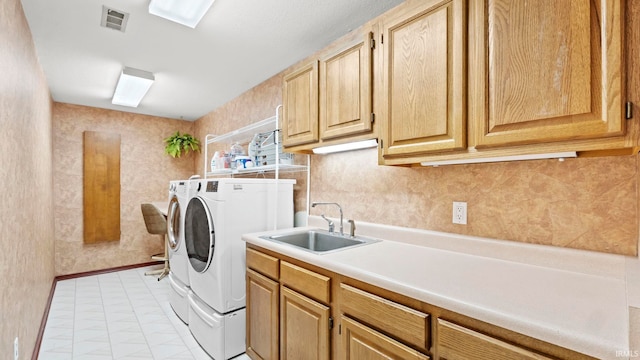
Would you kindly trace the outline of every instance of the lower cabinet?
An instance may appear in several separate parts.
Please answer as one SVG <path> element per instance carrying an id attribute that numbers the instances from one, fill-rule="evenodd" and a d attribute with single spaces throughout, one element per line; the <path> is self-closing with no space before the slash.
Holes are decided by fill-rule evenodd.
<path id="1" fill-rule="evenodd" d="M 342 346 L 340 350 L 339 359 L 350 360 L 380 360 L 395 359 L 418 360 L 424 360 L 429 359 L 429 357 L 408 347 L 401 343 L 370 328 L 358 322 L 347 317 L 341 317 L 341 336 Z"/>
<path id="2" fill-rule="evenodd" d="M 247 346 L 246 353 L 252 360 L 329 360 L 331 356 L 331 329 L 332 323 L 330 303 L 331 299 L 330 294 L 331 278 L 248 247 L 246 259 L 247 265 L 246 277 L 247 307 L 246 342 Z"/>
<path id="3" fill-rule="evenodd" d="M 572 360 L 595 359 L 586 355 L 502 328 L 371 285 L 249 244 L 247 248 L 247 355 L 254 360 L 327 360 L 331 359 L 346 360 L 425 360 L 429 359 L 454 360 L 539 360 L 562 359 Z"/>
<path id="4" fill-rule="evenodd" d="M 313 360 L 326 360 L 330 359 L 329 342 L 330 337 L 329 328 L 330 308 L 317 302 L 282 285 L 280 299 L 280 333 L 281 359 L 300 360 L 304 359 Z"/>

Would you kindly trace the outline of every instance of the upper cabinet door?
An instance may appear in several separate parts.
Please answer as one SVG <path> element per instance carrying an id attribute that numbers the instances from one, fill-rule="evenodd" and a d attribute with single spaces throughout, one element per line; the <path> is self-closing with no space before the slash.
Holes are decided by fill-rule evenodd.
<path id="1" fill-rule="evenodd" d="M 306 144 L 318 141 L 318 61 L 315 60 L 303 66 L 284 76 L 283 85 L 283 101 L 284 105 L 283 118 L 283 146 L 292 146 Z"/>
<path id="2" fill-rule="evenodd" d="M 367 32 L 365 36 L 359 39 L 355 43 L 352 41 L 322 58 L 320 62 L 320 137 L 324 140 L 344 136 L 368 132 L 372 130 L 371 114 L 372 110 L 372 32 Z"/>
<path id="3" fill-rule="evenodd" d="M 465 0 L 449 0 L 447 1 L 411 1 L 383 20 L 383 42 L 384 62 L 382 92 L 382 120 L 384 124 L 383 137 L 383 157 L 460 149 L 466 148 L 465 47 Z"/>
<path id="4" fill-rule="evenodd" d="M 622 6 L 620 0 L 531 0 L 525 1 L 503 0 L 474 1 L 470 13 L 470 56 L 469 60 L 470 88 L 469 122 L 476 147 L 527 144 L 620 135 L 624 132 L 622 64 Z"/>

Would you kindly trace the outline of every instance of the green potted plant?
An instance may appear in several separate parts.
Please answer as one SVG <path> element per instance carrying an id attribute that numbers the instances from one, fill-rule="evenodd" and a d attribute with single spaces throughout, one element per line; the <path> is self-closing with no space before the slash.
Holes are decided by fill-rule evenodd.
<path id="1" fill-rule="evenodd" d="M 183 149 L 186 155 L 191 150 L 195 152 L 200 150 L 199 145 L 199 141 L 190 134 L 182 134 L 181 135 L 179 131 L 164 140 L 166 145 L 165 149 L 165 153 L 175 158 L 182 155 Z"/>

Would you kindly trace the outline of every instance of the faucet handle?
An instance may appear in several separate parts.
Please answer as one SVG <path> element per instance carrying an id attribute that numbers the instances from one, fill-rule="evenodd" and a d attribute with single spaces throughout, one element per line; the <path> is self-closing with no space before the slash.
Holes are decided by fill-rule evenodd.
<path id="1" fill-rule="evenodd" d="M 350 225 L 350 237 L 355 237 L 355 232 L 356 228 L 355 221 L 352 219 L 348 220 L 348 222 Z"/>
<path id="2" fill-rule="evenodd" d="M 329 220 L 324 214 L 321 214 L 321 216 L 324 220 L 328 222 L 329 232 L 329 233 L 333 233 L 334 231 L 334 225 L 333 221 Z"/>

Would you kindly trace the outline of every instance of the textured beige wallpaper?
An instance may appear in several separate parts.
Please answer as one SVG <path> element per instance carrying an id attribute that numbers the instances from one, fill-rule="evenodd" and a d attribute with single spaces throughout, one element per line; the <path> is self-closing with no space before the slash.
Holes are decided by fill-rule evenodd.
<path id="1" fill-rule="evenodd" d="M 281 75 L 276 75 L 257 86 L 249 90 L 238 97 L 218 108 L 212 111 L 195 122 L 195 132 L 197 137 L 204 140 L 207 134 L 221 135 L 245 126 L 255 122 L 269 118 L 275 115 L 276 107 L 281 104 L 281 95 L 282 91 L 281 86 L 282 79 Z M 197 157 L 195 172 L 204 177 L 204 150 Z M 213 155 L 213 151 L 218 150 L 212 143 L 207 164 Z"/>
<path id="2" fill-rule="evenodd" d="M 0 163 L 2 170 L 0 185 L 2 196 L 0 211 L 0 320 L 0 357 L 7 360 L 13 352 L 14 337 L 19 337 L 20 359 L 30 359 L 54 276 L 54 225 L 52 191 L 51 101 L 45 77 L 37 60 L 32 38 L 19 0 L 2 0 L 0 4 L 0 126 L 2 133 L 0 144 Z"/>
<path id="3" fill-rule="evenodd" d="M 371 222 L 531 243 L 592 250 L 603 252 L 631 255 L 637 254 L 638 234 L 638 156 L 629 156 L 557 160 L 547 160 L 418 168 L 388 167 L 376 166 L 377 152 L 373 149 L 312 157 L 311 201 L 336 201 L 342 204 L 346 217 Z M 468 225 L 452 224 L 452 204 L 455 200 L 467 202 Z M 320 214 L 314 208 L 311 214 Z"/>
<path id="4" fill-rule="evenodd" d="M 278 74 L 269 79 L 199 119 L 195 122 L 195 131 L 198 136 L 202 138 L 207 134 L 212 134 L 221 135 L 228 132 L 275 115 L 276 107 L 282 103 L 282 75 Z M 198 164 L 200 173 L 202 171 L 202 164 L 199 160 Z"/>
<path id="5" fill-rule="evenodd" d="M 187 178 L 193 173 L 195 156 L 191 153 L 185 157 L 174 159 L 164 154 L 164 139 L 177 131 L 193 133 L 194 123 L 190 122 L 60 103 L 53 103 L 53 123 L 55 227 L 55 251 L 56 275 L 76 273 L 150 261 L 149 255 L 164 251 L 159 236 L 147 234 L 140 208 L 141 202 L 156 201 L 166 201 L 168 196 L 168 184 L 170 180 Z M 95 244 L 84 244 L 82 222 L 82 146 L 83 132 L 87 130 L 120 133 L 121 139 L 121 241 Z"/>
<path id="6" fill-rule="evenodd" d="M 221 135 L 258 121 L 273 117 L 276 113 L 276 107 L 281 104 L 282 92 L 282 74 L 278 74 L 244 93 L 235 99 L 204 116 L 195 122 L 195 132 L 199 138 L 204 139 L 207 134 Z M 294 190 L 295 203 L 293 211 L 306 211 L 306 191 L 307 186 L 305 173 L 283 173 L 280 178 L 292 178 L 297 180 Z M 204 177 L 204 151 L 198 154 L 195 172 Z M 208 165 L 214 151 L 219 149 L 213 145 L 210 145 Z M 301 154 L 295 162 L 306 163 L 306 157 Z M 261 176 L 263 175 L 247 175 L 248 177 Z"/>

